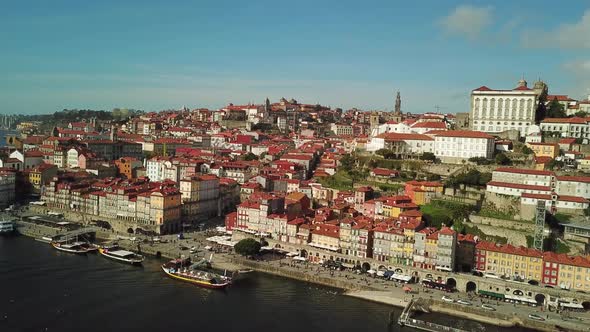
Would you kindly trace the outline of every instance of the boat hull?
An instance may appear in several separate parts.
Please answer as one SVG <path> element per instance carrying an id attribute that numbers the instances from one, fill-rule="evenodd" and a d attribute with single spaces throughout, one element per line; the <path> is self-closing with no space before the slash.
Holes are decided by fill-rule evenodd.
<path id="1" fill-rule="evenodd" d="M 60 251 L 75 254 L 83 255 L 92 252 L 94 252 L 98 249 L 94 247 L 85 248 L 81 248 L 75 249 L 65 248 L 54 242 L 51 242 L 51 245 L 56 249 Z"/>
<path id="2" fill-rule="evenodd" d="M 126 259 L 122 257 L 119 257 L 111 255 L 106 251 L 103 249 L 98 249 L 99 253 L 103 256 L 110 259 L 120 262 L 128 264 L 137 266 L 142 265 L 143 259 L 139 260 L 130 259 Z"/>
<path id="3" fill-rule="evenodd" d="M 178 275 L 169 271 L 166 267 L 162 266 L 162 270 L 171 278 L 179 280 L 190 283 L 197 286 L 204 288 L 213 289 L 223 289 L 229 286 L 229 282 L 227 282 L 219 284 L 212 284 L 204 281 L 193 279 Z"/>

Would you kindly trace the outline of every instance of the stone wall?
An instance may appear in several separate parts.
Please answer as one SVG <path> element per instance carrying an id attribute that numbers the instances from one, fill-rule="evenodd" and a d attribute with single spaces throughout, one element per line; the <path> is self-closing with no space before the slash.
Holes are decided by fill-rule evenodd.
<path id="1" fill-rule="evenodd" d="M 532 223 L 516 221 L 499 219 L 474 215 L 470 215 L 469 218 L 470 222 L 478 226 L 483 225 L 502 228 L 503 229 L 513 230 L 515 231 L 534 232 L 536 226 Z"/>
<path id="2" fill-rule="evenodd" d="M 468 221 L 467 225 L 471 226 L 475 226 L 485 234 L 491 236 L 495 236 L 507 238 L 508 243 L 517 246 L 521 245 L 523 246 L 527 246 L 526 235 L 530 235 L 533 233 L 529 233 L 521 231 L 517 231 L 510 229 L 506 229 L 494 226 L 482 225 L 475 224 Z"/>

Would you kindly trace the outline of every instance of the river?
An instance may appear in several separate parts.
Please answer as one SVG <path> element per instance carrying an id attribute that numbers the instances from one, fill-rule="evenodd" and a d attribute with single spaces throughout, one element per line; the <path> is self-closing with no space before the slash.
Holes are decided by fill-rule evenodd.
<path id="1" fill-rule="evenodd" d="M 225 291 L 203 289 L 167 278 L 158 268 L 162 261 L 148 258 L 142 267 L 134 267 L 108 260 L 98 255 L 78 256 L 55 251 L 46 244 L 22 236 L 18 237 L 0 237 L 0 332 L 55 331 L 208 331 L 279 331 L 283 332 L 322 331 L 413 331 L 407 328 L 401 329 L 396 325 L 387 327 L 391 307 L 348 297 L 333 289 L 256 273 L 247 279 L 238 281 Z M 428 320 L 476 331 L 498 331 L 502 329 L 440 315 L 430 314 Z M 396 318 L 401 310 L 394 309 Z"/>

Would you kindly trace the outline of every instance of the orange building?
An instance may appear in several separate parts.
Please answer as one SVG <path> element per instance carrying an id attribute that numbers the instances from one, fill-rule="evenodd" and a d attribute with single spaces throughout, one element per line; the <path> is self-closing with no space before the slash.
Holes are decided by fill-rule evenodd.
<path id="1" fill-rule="evenodd" d="M 141 162 L 135 158 L 131 157 L 123 157 L 115 161 L 115 164 L 117 168 L 120 175 L 123 175 L 129 179 L 136 178 L 134 170 L 143 166 Z"/>
<path id="2" fill-rule="evenodd" d="M 405 192 L 407 196 L 411 198 L 412 202 L 418 205 L 423 205 L 427 203 L 433 195 L 443 192 L 443 184 L 439 182 L 431 181 L 418 181 L 414 180 L 406 182 L 405 188 Z"/>

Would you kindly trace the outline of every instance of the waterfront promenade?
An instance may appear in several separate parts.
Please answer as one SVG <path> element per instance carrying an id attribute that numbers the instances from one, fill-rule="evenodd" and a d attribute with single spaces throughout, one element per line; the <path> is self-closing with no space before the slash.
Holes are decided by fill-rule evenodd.
<path id="1" fill-rule="evenodd" d="M 407 293 L 402 289 L 402 285 L 383 279 L 370 277 L 365 274 L 360 275 L 347 271 L 333 271 L 314 264 L 296 262 L 281 255 L 266 254 L 261 261 L 250 260 L 232 253 L 227 248 L 215 247 L 215 251 L 206 250 L 205 246 L 212 245 L 205 240 L 213 233 L 207 232 L 185 233 L 185 239 L 179 239 L 174 234 L 159 237 L 166 243 L 144 242 L 142 236 L 135 235 L 135 242 L 127 239 L 130 235 L 107 232 L 99 232 L 96 237 L 117 241 L 122 247 L 151 255 L 170 258 L 191 256 L 195 261 L 204 258 L 208 259 L 212 256 L 213 268 L 233 271 L 243 268 L 249 268 L 262 272 L 337 288 L 344 290 L 346 295 L 403 308 L 413 298 L 423 298 L 431 301 L 430 311 L 438 312 L 500 326 L 511 326 L 518 325 L 548 331 L 554 331 L 556 325 L 575 331 L 584 331 L 588 329 L 584 326 L 590 321 L 590 315 L 586 313 L 575 313 L 570 319 L 552 312 L 544 312 L 541 307 L 532 307 L 488 300 L 484 300 L 466 293 L 454 293 L 450 296 L 456 300 L 461 299 L 472 301 L 473 306 L 468 307 L 440 302 L 442 295 L 450 295 L 436 290 L 426 289 L 417 284 L 412 284 L 412 293 Z M 30 237 L 54 236 L 61 232 L 51 227 L 20 222 L 19 230 Z M 483 303 L 492 304 L 496 310 L 492 313 L 487 312 L 478 307 Z M 545 322 L 533 321 L 527 317 L 531 312 L 546 318 Z M 191 254 L 187 248 L 195 247 L 196 252 Z"/>

